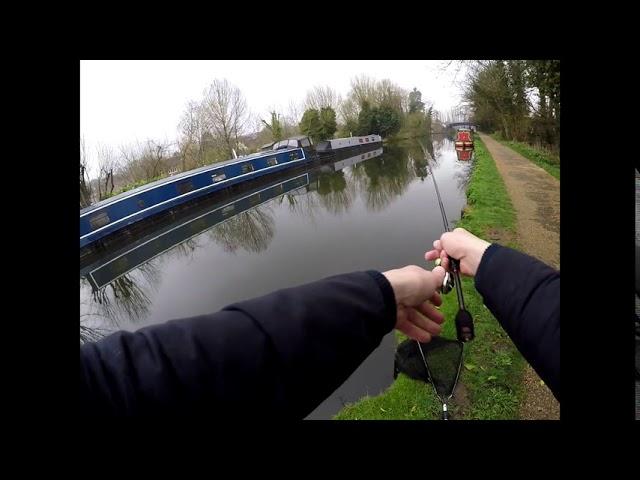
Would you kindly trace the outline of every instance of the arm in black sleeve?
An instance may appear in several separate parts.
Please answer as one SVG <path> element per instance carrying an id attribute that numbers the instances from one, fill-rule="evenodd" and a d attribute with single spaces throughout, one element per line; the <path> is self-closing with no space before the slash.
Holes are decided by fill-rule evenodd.
<path id="1" fill-rule="evenodd" d="M 381 273 L 370 271 L 339 275 L 298 287 L 281 290 L 262 297 L 231 305 L 214 314 L 178 320 L 144 328 L 132 333 L 118 332 L 99 341 L 81 347 L 81 400 L 84 413 L 131 414 L 182 413 L 200 413 L 231 418 L 235 415 L 250 416 L 303 418 L 344 382 L 359 365 L 380 343 L 384 335 L 394 329 L 396 312 L 395 299 L 391 285 Z"/>
<path id="2" fill-rule="evenodd" d="M 524 357 L 550 388 L 556 398 L 560 400 L 560 273 L 536 259 L 507 247 L 492 244 L 484 253 L 475 277 L 476 288 L 483 297 L 485 304 L 500 323 Z"/>

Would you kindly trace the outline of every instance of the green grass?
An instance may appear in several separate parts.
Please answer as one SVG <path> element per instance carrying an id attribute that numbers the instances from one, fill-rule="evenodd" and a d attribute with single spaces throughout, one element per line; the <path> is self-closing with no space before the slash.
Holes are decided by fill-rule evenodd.
<path id="1" fill-rule="evenodd" d="M 482 299 L 473 286 L 473 279 L 463 278 L 463 290 L 467 308 L 475 319 L 476 340 L 465 344 L 464 363 L 459 381 L 466 387 L 468 400 L 464 406 L 456 403 L 455 396 L 449 408 L 454 419 L 517 419 L 522 390 L 522 375 L 525 361 L 490 312 L 483 306 Z M 515 226 L 515 214 L 503 182 L 493 160 L 480 140 L 476 139 L 476 160 L 467 193 L 468 201 L 464 217 L 456 224 L 486 239 L 497 232 L 505 238 L 514 238 Z M 440 419 L 441 406 L 430 385 L 400 374 L 397 379 L 385 392 L 375 397 L 366 397 L 357 402 L 348 405 L 333 418 L 339 420 L 391 419 L 404 420 Z M 455 291 L 445 297 L 441 309 L 447 320 L 444 325 L 442 335 L 447 338 L 455 338 L 455 326 L 452 320 L 457 312 Z M 406 338 L 396 331 L 398 343 Z M 505 242 L 513 247 L 517 246 L 512 242 Z"/>
<path id="2" fill-rule="evenodd" d="M 545 170 L 557 179 L 560 180 L 560 158 L 550 152 L 539 149 L 525 143 L 513 141 L 503 140 L 493 135 L 492 138 L 509 147 Z"/>

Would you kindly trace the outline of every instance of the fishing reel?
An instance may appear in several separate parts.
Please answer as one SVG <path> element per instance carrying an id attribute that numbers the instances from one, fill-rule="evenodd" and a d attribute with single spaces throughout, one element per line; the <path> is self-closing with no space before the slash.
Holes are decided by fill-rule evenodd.
<path id="1" fill-rule="evenodd" d="M 450 293 L 453 289 L 455 285 L 454 279 L 448 271 L 446 271 L 443 283 L 440 289 L 442 294 L 446 294 Z M 441 259 L 439 258 L 435 260 L 435 266 L 441 266 Z"/>

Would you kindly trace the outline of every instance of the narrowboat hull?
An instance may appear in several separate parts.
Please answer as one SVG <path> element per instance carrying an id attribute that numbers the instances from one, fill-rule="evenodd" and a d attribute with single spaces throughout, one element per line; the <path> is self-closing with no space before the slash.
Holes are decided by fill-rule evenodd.
<path id="1" fill-rule="evenodd" d="M 378 135 L 368 135 L 364 136 L 343 138 L 328 140 L 319 142 L 315 149 L 319 153 L 351 148 L 357 148 L 371 145 L 382 144 L 382 137 Z"/>

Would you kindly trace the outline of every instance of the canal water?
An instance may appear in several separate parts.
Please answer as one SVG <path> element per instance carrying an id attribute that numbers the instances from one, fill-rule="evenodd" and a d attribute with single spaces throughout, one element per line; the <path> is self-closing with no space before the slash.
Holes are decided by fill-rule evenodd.
<path id="1" fill-rule="evenodd" d="M 80 311 L 81 336 L 86 338 L 119 330 L 133 330 L 172 319 L 214 312 L 231 303 L 344 272 L 372 269 L 382 271 L 410 264 L 427 266 L 422 255 L 443 232 L 443 225 L 432 180 L 429 176 L 420 145 L 415 141 L 400 145 L 393 145 L 345 160 L 294 173 L 252 195 L 212 207 L 138 241 L 133 247 L 119 251 L 80 272 Z M 393 382 L 394 334 L 390 333 L 351 377 L 309 415 L 308 419 L 330 419 L 346 404 L 367 395 L 378 395 Z M 444 136 L 435 136 L 428 144 L 436 160 L 431 163 L 450 223 L 457 221 L 465 204 L 465 189 L 471 166 L 471 161 L 460 161 L 452 141 Z"/>

